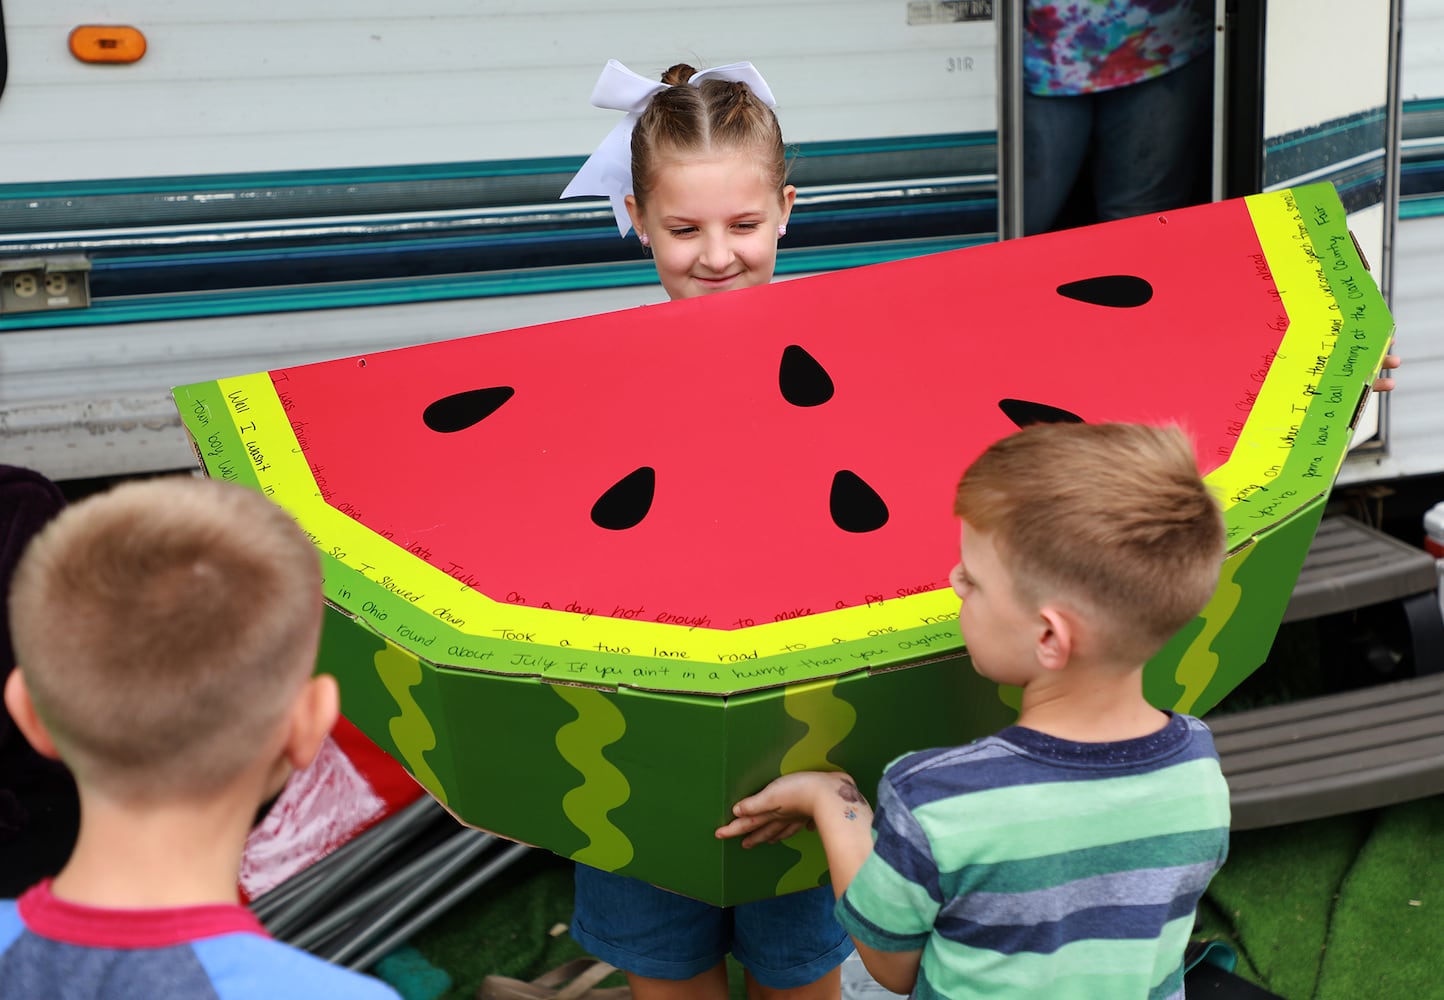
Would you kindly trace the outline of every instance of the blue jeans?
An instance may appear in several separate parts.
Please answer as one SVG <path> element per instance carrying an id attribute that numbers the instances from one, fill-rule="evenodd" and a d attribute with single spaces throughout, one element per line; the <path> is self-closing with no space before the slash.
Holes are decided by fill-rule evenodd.
<path id="1" fill-rule="evenodd" d="M 852 942 L 833 916 L 835 904 L 832 887 L 826 886 L 724 909 L 664 890 L 640 880 L 577 864 L 575 874 L 575 902 L 570 934 L 594 956 L 629 973 L 649 978 L 683 980 L 699 975 L 723 961 L 729 950 L 758 983 L 774 989 L 791 989 L 811 984 L 839 966 L 852 950 Z"/>
<path id="2" fill-rule="evenodd" d="M 1201 178 L 1206 177 L 1211 163 L 1211 120 L 1212 58 L 1210 50 L 1174 71 L 1126 87 L 1076 96 L 1024 96 L 1024 235 L 1050 231 L 1085 163 L 1092 167 L 1093 199 L 1097 222 L 1177 209 L 1193 202 Z"/>

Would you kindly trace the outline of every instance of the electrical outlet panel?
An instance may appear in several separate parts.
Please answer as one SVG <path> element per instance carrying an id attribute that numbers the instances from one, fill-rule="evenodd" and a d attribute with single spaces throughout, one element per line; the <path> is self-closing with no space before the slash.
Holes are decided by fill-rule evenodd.
<path id="1" fill-rule="evenodd" d="M 90 304 L 88 279 L 91 263 L 84 255 L 58 255 L 0 260 L 0 314 L 83 308 Z"/>

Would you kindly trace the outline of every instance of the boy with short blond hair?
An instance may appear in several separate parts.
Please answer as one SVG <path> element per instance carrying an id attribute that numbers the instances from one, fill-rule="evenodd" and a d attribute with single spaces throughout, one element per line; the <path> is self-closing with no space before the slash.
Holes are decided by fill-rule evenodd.
<path id="1" fill-rule="evenodd" d="M 186 477 L 167 477 L 125 484 L 70 506 L 31 542 L 16 571 L 9 600 L 17 663 L 3 694 L 17 725 L 40 753 L 64 759 L 75 775 L 82 807 L 77 847 L 59 874 L 0 907 L 0 996 L 295 997 L 396 998 L 388 987 L 271 940 L 252 914 L 237 903 L 237 878 L 244 842 L 260 805 L 279 791 L 291 771 L 308 765 L 338 716 L 335 678 L 312 675 L 321 626 L 322 592 L 318 555 L 291 518 L 266 498 L 243 487 Z"/>
<path id="2" fill-rule="evenodd" d="M 964 473 L 954 505 L 962 524 L 961 558 L 951 577 L 961 599 L 960 624 L 974 668 L 984 677 L 1022 688 L 1017 724 L 966 746 L 910 753 L 888 765 L 878 789 L 876 819 L 849 775 L 804 771 L 784 776 L 734 807 L 735 819 L 716 833 L 744 837 L 744 846 L 783 838 L 814 823 L 826 848 L 841 920 L 869 971 L 885 988 L 919 997 L 1040 997 L 1156 1000 L 1183 997 L 1183 956 L 1198 900 L 1228 852 L 1229 796 L 1208 729 L 1198 719 L 1153 708 L 1143 697 L 1142 666 L 1167 640 L 1201 611 L 1216 588 L 1225 536 L 1217 505 L 1199 477 L 1192 447 L 1181 430 L 1134 425 L 1035 425 L 993 444 Z"/>

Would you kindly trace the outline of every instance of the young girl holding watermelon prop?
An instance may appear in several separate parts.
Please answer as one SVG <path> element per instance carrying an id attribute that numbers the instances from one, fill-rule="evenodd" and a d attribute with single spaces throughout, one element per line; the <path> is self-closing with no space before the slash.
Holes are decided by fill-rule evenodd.
<path id="1" fill-rule="evenodd" d="M 561 196 L 604 195 L 610 197 L 622 236 L 634 228 L 643 247 L 651 249 L 662 286 L 674 301 L 764 284 L 772 280 L 779 238 L 785 233 L 796 190 L 786 182 L 785 152 L 770 88 L 749 62 L 697 72 L 687 65 L 673 66 L 658 83 L 641 78 L 614 60 L 605 67 L 591 98 L 594 105 L 627 113 L 580 170 Z M 597 957 L 624 970 L 637 1000 L 727 1000 L 726 954 L 731 952 L 746 969 L 750 996 L 794 1000 L 840 995 L 840 966 L 853 947 L 833 915 L 833 895 L 827 886 L 724 909 L 629 878 L 578 864 L 572 936 Z"/>

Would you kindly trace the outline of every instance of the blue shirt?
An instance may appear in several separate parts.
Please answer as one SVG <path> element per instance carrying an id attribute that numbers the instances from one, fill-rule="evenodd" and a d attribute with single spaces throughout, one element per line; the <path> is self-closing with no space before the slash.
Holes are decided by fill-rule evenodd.
<path id="1" fill-rule="evenodd" d="M 238 905 L 215 905 L 165 909 L 105 909 L 71 903 L 54 897 L 47 879 L 16 900 L 0 900 L 0 997 L 41 998 L 48 1000 L 179 1000 L 315 1000 L 400 1000 L 397 994 L 379 981 L 335 966 L 270 938 L 250 910 Z"/>

